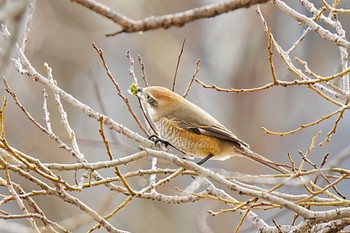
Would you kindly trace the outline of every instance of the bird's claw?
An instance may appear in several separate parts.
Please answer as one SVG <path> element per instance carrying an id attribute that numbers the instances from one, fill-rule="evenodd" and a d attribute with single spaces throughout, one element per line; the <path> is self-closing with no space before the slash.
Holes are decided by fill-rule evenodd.
<path id="1" fill-rule="evenodd" d="M 169 145 L 172 146 L 169 142 L 160 138 L 156 135 L 152 135 L 147 138 L 155 143 L 156 146 L 158 142 L 159 144 L 159 142 L 165 145 L 165 147 L 168 147 Z"/>

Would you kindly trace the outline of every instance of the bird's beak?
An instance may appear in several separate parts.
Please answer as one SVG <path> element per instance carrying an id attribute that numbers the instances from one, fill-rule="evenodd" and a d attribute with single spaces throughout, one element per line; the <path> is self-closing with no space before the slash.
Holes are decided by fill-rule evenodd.
<path id="1" fill-rule="evenodd" d="M 139 98 L 141 98 L 143 90 L 143 88 L 139 87 L 137 91 L 136 96 Z"/>

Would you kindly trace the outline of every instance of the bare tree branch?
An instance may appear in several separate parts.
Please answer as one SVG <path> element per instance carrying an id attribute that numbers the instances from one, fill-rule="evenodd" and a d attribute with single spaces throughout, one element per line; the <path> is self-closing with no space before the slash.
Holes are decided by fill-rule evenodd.
<path id="1" fill-rule="evenodd" d="M 177 27 L 181 27 L 188 23 L 192 22 L 199 19 L 214 17 L 234 10 L 254 5 L 268 2 L 270 0 L 233 0 L 226 2 L 222 2 L 214 4 L 196 8 L 181 12 L 162 16 L 153 16 L 146 18 L 142 20 L 133 20 L 122 14 L 114 11 L 108 7 L 94 0 L 71 0 L 109 19 L 117 24 L 122 27 L 122 30 L 115 33 L 109 34 L 106 36 L 112 36 L 116 35 L 120 33 L 124 33 L 140 32 L 158 29 L 163 28 L 165 29 L 176 26 Z"/>

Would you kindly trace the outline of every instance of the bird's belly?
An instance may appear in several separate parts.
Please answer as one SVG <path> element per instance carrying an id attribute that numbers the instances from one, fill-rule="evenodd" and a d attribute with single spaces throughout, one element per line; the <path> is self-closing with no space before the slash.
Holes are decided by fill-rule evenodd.
<path id="1" fill-rule="evenodd" d="M 214 137 L 209 136 L 201 134 L 197 134 L 185 129 L 178 127 L 176 122 L 169 120 L 163 120 L 158 122 L 157 122 L 156 126 L 159 131 L 160 137 L 165 140 L 169 142 L 170 144 L 184 153 L 188 156 L 195 157 L 205 157 L 209 155 L 214 155 L 213 159 L 218 159 L 222 160 L 234 155 L 231 153 L 233 152 L 231 144 L 228 146 L 220 140 Z M 226 149 L 231 148 L 228 150 Z"/>

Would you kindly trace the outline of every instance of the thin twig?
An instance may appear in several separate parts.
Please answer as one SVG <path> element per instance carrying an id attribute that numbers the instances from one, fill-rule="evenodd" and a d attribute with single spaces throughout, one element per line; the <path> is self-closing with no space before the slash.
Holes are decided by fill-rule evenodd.
<path id="1" fill-rule="evenodd" d="M 280 136 L 284 136 L 296 133 L 297 132 L 304 129 L 318 124 L 323 121 L 328 119 L 337 114 L 340 114 L 344 112 L 346 108 L 347 109 L 350 109 L 350 106 L 345 106 L 341 108 L 340 108 L 335 111 L 324 116 L 312 122 L 305 124 L 303 124 L 296 128 L 292 130 L 284 132 L 277 132 L 271 131 L 265 128 L 266 127 L 262 127 L 260 128 L 266 132 L 264 133 Z M 339 119 L 338 117 L 337 121 Z"/>
<path id="2" fill-rule="evenodd" d="M 186 98 L 189 93 L 191 87 L 193 83 L 196 78 L 196 76 L 200 69 L 200 60 L 199 58 L 196 62 L 195 70 L 189 83 L 187 87 L 185 93 L 184 91 L 183 97 Z"/>
<path id="3" fill-rule="evenodd" d="M 97 83 L 96 79 L 93 75 L 91 71 L 90 71 L 88 76 L 90 79 L 92 83 L 95 95 L 100 107 L 101 107 L 101 112 L 106 115 L 110 115 L 108 113 L 108 108 L 106 108 L 103 102 L 103 98 Z M 120 144 L 120 142 L 118 139 L 117 135 L 111 131 L 109 131 L 109 135 L 112 139 L 114 144 Z M 80 142 L 83 140 L 79 139 Z"/>
<path id="4" fill-rule="evenodd" d="M 147 135 L 148 134 L 146 130 L 143 126 L 131 107 L 129 103 L 129 102 L 128 98 L 126 98 L 121 89 L 119 85 L 115 80 L 112 74 L 109 69 L 104 57 L 103 52 L 100 48 L 97 47 L 95 43 L 92 43 L 93 48 L 95 49 L 99 56 L 105 69 L 108 76 L 116 89 L 119 96 L 124 102 L 128 109 L 128 110 L 141 130 Z M 134 73 L 132 69 L 129 70 L 134 74 Z M 137 78 L 134 76 L 133 76 L 133 77 Z"/>
<path id="5" fill-rule="evenodd" d="M 14 100 L 16 104 L 22 111 L 30 121 L 42 131 L 46 134 L 52 139 L 58 143 L 59 147 L 65 150 L 71 154 L 78 162 L 80 159 L 77 153 L 74 149 L 70 147 L 66 144 L 57 136 L 53 133 L 51 133 L 43 126 L 34 119 L 31 115 L 24 107 L 20 102 L 17 97 L 15 93 L 12 90 L 6 80 L 7 79 L 3 79 L 4 85 L 5 83 L 6 88 L 5 90 L 9 93 Z"/>
<path id="6" fill-rule="evenodd" d="M 44 117 L 46 124 L 47 130 L 49 133 L 53 133 L 51 125 L 50 116 L 50 114 L 48 110 L 47 104 L 48 94 L 44 88 L 42 92 L 43 94 L 43 104 L 44 116 L 46 117 Z"/>
<path id="7" fill-rule="evenodd" d="M 146 76 L 145 67 L 144 63 L 143 63 L 141 55 L 138 55 L 138 58 L 139 64 L 141 68 L 141 76 L 143 80 L 146 87 L 148 87 L 149 86 L 148 81 Z"/>
<path id="8" fill-rule="evenodd" d="M 8 185 L 6 185 L 9 192 L 15 199 L 19 207 L 23 213 L 24 215 L 29 214 L 29 212 L 27 208 L 26 208 L 22 199 L 20 198 L 19 197 L 13 186 L 12 181 L 11 181 L 9 172 L 6 168 L 4 172 L 5 173 L 5 177 L 7 184 Z M 36 223 L 33 218 L 29 217 L 27 219 L 35 232 L 40 233 L 40 231 Z M 5 161 L 1 161 L 4 163 L 5 163 Z M 0 159 L 3 160 L 1 157 Z"/>
<path id="9" fill-rule="evenodd" d="M 134 60 L 130 53 L 129 49 L 127 52 L 126 50 L 126 56 L 129 61 L 129 66 L 130 66 L 129 70 L 129 74 L 133 79 L 134 83 L 138 84 L 136 83 L 138 83 L 137 80 L 136 73 L 135 75 L 134 68 Z"/>
<path id="10" fill-rule="evenodd" d="M 175 72 L 173 80 L 172 89 L 172 91 L 175 91 L 176 82 L 178 71 L 179 66 L 181 59 L 181 57 L 183 53 L 186 40 L 186 38 L 184 38 L 183 41 L 179 55 L 177 61 Z"/>
<path id="11" fill-rule="evenodd" d="M 340 121 L 343 117 L 345 110 L 349 108 L 341 108 L 341 109 L 337 118 L 336 121 L 335 121 L 331 131 L 327 133 L 327 136 L 325 140 L 318 145 L 322 146 L 326 143 L 330 141 L 331 138 L 335 133 L 337 129 L 338 125 Z M 345 103 L 346 106 L 349 102 L 349 101 L 348 99 Z"/>
<path id="12" fill-rule="evenodd" d="M 4 119 L 6 106 L 7 104 L 7 100 L 3 95 L 2 97 L 2 103 L 0 113 L 0 137 L 3 138 L 5 137 L 5 123 L 4 125 L 5 120 Z"/>
<path id="13" fill-rule="evenodd" d="M 79 161 L 85 161 L 85 159 L 84 155 L 80 150 L 75 134 L 75 132 L 70 125 L 68 120 L 68 116 L 61 102 L 61 99 L 59 94 L 54 93 L 55 102 L 59 111 L 61 118 L 61 123 L 64 127 L 65 128 L 71 142 L 72 146 L 72 147 L 78 156 L 79 157 Z M 46 70 L 48 77 L 48 81 L 54 84 L 56 83 L 54 79 L 53 80 L 52 70 L 47 63 L 43 63 Z"/>
<path id="14" fill-rule="evenodd" d="M 104 134 L 103 125 L 104 125 L 103 121 L 103 117 L 100 117 L 99 133 L 100 133 L 102 139 L 106 149 L 106 151 L 110 160 L 113 160 L 113 156 L 109 146 L 109 144 Z M 120 180 L 125 187 L 127 189 L 131 196 L 134 196 L 135 194 L 135 192 L 130 186 L 127 182 L 126 180 L 120 171 L 118 166 L 117 165 L 114 169 L 115 172 L 120 179 Z"/>

